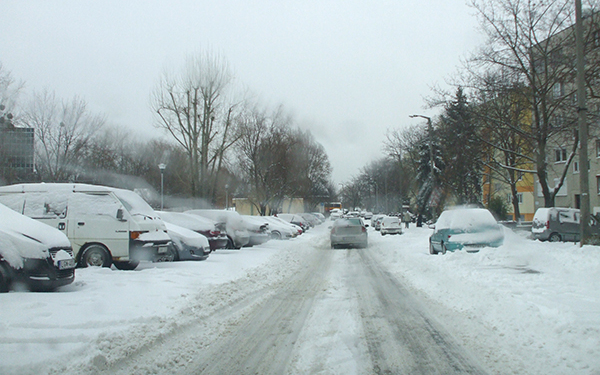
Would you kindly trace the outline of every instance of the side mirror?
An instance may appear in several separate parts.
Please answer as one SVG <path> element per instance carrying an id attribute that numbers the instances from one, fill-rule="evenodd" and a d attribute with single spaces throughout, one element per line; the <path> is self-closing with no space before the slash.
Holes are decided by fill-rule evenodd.
<path id="1" fill-rule="evenodd" d="M 370 227 L 368 226 L 370 225 L 365 223 L 365 227 Z"/>
<path id="2" fill-rule="evenodd" d="M 124 214 L 123 209 L 119 208 L 117 211 L 116 216 L 117 220 L 121 221 L 125 221 L 127 220 L 123 218 Z"/>

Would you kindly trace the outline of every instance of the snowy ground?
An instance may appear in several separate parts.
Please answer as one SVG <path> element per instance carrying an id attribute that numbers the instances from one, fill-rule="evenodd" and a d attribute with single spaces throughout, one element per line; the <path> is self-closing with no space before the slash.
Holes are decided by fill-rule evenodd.
<path id="1" fill-rule="evenodd" d="M 131 272 L 108 269 L 77 269 L 75 283 L 55 293 L 12 292 L 0 295 L 0 374 L 79 373 L 107 373 L 109 369 L 137 368 L 136 373 L 173 373 L 173 367 L 150 367 L 131 359 L 150 351 L 157 342 L 166 341 L 192 321 L 206 319 L 203 341 L 181 355 L 181 363 L 168 362 L 168 366 L 184 366 L 194 352 L 211 343 L 228 327 L 209 324 L 211 315 L 239 321 L 254 303 L 268 297 L 272 286 L 291 277 L 318 252 L 328 250 L 327 228 L 325 224 L 292 241 L 271 241 L 259 247 L 213 253 L 206 262 L 148 263 Z M 508 231 L 505 245 L 496 249 L 485 249 L 475 254 L 460 252 L 429 256 L 427 242 L 431 229 L 412 227 L 400 236 L 381 236 L 370 228 L 370 248 L 366 250 L 404 285 L 417 295 L 460 344 L 472 353 L 488 372 L 502 374 L 600 374 L 600 249 L 565 243 L 539 243 Z M 306 327 L 300 332 L 293 354 L 290 372 L 337 373 L 366 373 L 366 346 L 357 340 L 356 296 L 346 291 L 336 259 L 344 252 L 336 252 L 332 257 L 332 277 L 307 310 Z M 160 361 L 162 353 L 152 353 Z"/>

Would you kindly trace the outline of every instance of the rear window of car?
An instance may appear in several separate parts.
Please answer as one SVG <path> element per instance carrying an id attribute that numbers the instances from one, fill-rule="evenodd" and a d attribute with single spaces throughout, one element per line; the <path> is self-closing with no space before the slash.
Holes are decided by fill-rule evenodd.
<path id="1" fill-rule="evenodd" d="M 337 220 L 335 223 L 336 226 L 342 226 L 353 225 L 362 226 L 362 223 L 360 218 L 342 218 L 344 219 Z"/>
<path id="2" fill-rule="evenodd" d="M 399 218 L 397 217 L 386 217 L 385 219 L 384 217 L 383 223 L 387 225 L 392 224 L 398 224 L 399 222 Z"/>

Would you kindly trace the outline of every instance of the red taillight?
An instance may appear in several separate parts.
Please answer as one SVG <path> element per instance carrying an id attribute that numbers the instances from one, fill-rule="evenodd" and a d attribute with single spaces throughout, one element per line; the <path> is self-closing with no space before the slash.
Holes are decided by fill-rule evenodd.
<path id="1" fill-rule="evenodd" d="M 546 221 L 545 227 L 547 228 L 545 229 L 549 229 L 549 225 L 550 227 L 549 222 L 550 221 Z"/>
<path id="2" fill-rule="evenodd" d="M 208 233 L 212 236 L 218 236 L 220 235 L 220 231 L 211 231 Z"/>
<path id="3" fill-rule="evenodd" d="M 364 227 L 362 227 L 362 232 L 366 232 L 366 228 Z"/>
<path id="4" fill-rule="evenodd" d="M 451 236 L 452 235 L 448 235 L 447 238 L 449 240 Z"/>

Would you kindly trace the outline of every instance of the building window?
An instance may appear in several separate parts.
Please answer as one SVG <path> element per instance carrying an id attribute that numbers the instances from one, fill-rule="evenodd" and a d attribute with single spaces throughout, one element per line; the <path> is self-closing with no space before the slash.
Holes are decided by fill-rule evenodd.
<path id="1" fill-rule="evenodd" d="M 599 196 L 600 194 L 600 176 L 598 176 L 596 177 L 597 183 L 597 190 Z"/>
<path id="2" fill-rule="evenodd" d="M 523 202 L 523 193 L 517 193 L 517 200 L 519 204 L 522 204 Z M 507 196 L 507 201 L 509 205 L 512 205 L 513 200 L 512 202 L 513 197 L 511 193 L 508 193 Z"/>
<path id="3" fill-rule="evenodd" d="M 566 148 L 562 148 L 560 149 L 556 149 L 555 152 L 555 162 L 566 162 L 567 158 L 567 152 Z"/>
<path id="4" fill-rule="evenodd" d="M 553 85 L 552 90 L 553 99 L 554 98 L 559 98 L 563 96 L 564 94 L 564 86 L 562 82 L 557 82 Z"/>
<path id="5" fill-rule="evenodd" d="M 573 164 L 573 173 L 579 173 L 579 163 L 578 161 L 574 161 Z"/>
<path id="6" fill-rule="evenodd" d="M 596 140 L 596 154 L 597 158 L 600 158 L 600 139 Z"/>

